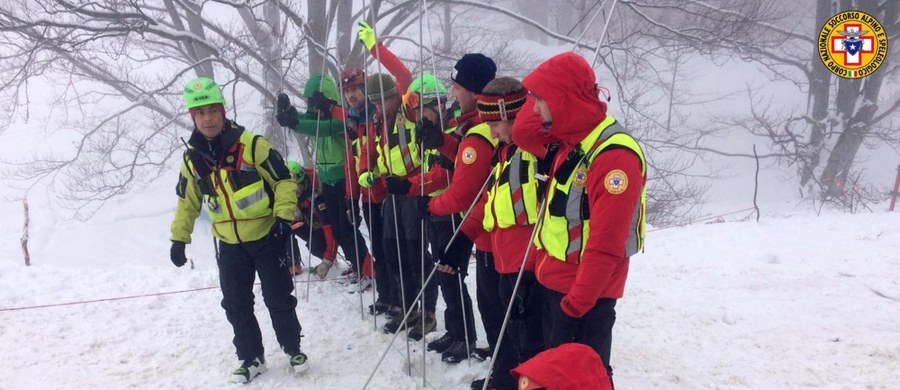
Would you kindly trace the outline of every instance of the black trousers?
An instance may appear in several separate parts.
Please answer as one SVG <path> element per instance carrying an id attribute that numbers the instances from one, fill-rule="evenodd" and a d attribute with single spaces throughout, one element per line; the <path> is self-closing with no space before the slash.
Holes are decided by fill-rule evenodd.
<path id="1" fill-rule="evenodd" d="M 391 279 L 388 268 L 388 261 L 384 251 L 382 203 L 362 203 L 362 213 L 369 228 L 372 249 L 373 265 L 373 269 L 375 273 L 376 291 L 378 296 L 376 301 L 400 307 L 399 296 L 399 290 L 391 283 Z"/>
<path id="2" fill-rule="evenodd" d="M 537 283 L 535 276 L 532 272 L 523 271 L 522 279 L 517 290 L 502 344 L 498 353 L 493 376 L 494 384 L 499 388 L 516 388 L 517 383 L 509 371 L 543 350 L 543 338 L 541 308 L 543 304 L 542 295 L 543 288 Z M 499 274 L 499 295 L 502 301 L 504 314 L 509 304 L 518 275 L 517 273 Z"/>
<path id="3" fill-rule="evenodd" d="M 417 215 L 415 198 L 388 194 L 383 204 L 383 228 L 384 250 L 389 262 L 389 270 L 392 284 L 400 287 L 402 297 L 401 302 L 405 303 L 404 311 L 414 306 L 414 300 L 422 286 L 424 264 L 433 264 L 430 254 L 427 250 L 422 253 L 422 222 Z M 396 263 L 389 261 L 397 259 Z M 432 269 L 429 265 L 428 272 Z"/>
<path id="4" fill-rule="evenodd" d="M 306 224 L 293 231 L 294 236 L 298 237 L 305 242 L 306 247 L 309 249 L 310 254 L 323 260 L 327 245 L 324 231 L 321 229 L 310 229 L 310 225 Z M 295 261 L 300 259 L 300 251 L 296 239 L 292 238 L 294 249 L 293 254 Z M 288 253 L 289 256 L 292 253 Z"/>
<path id="5" fill-rule="evenodd" d="M 324 221 L 332 226 L 333 233 L 352 270 L 359 272 L 358 266 L 361 267 L 366 257 L 367 251 L 365 242 L 356 225 L 353 224 L 348 216 L 347 204 L 345 198 L 345 179 L 343 179 L 332 185 L 327 185 L 323 184 L 322 190 L 326 205 Z M 357 214 L 352 218 L 357 218 L 359 210 L 356 209 Z"/>
<path id="6" fill-rule="evenodd" d="M 564 294 L 544 288 L 544 307 L 543 312 L 544 340 L 547 348 L 552 348 L 564 343 L 575 342 L 588 345 L 598 353 L 611 380 L 613 373 L 610 361 L 612 331 L 616 318 L 615 307 L 617 299 L 599 299 L 595 305 L 580 318 L 572 318 L 565 314 L 560 306 Z"/>
<path id="7" fill-rule="evenodd" d="M 284 241 L 277 241 L 267 236 L 258 241 L 237 244 L 219 243 L 219 256 L 217 260 L 221 288 L 223 296 L 221 304 L 234 331 L 233 341 L 239 360 L 247 360 L 262 356 L 264 352 L 261 333 L 257 319 L 254 314 L 254 297 L 253 290 L 256 274 L 259 275 L 264 303 L 268 309 L 278 342 L 285 353 L 292 354 L 299 352 L 301 327 L 295 311 L 297 300 L 292 294 L 293 284 L 288 269 L 289 261 L 284 255 Z"/>
<path id="8" fill-rule="evenodd" d="M 441 294 L 446 304 L 446 308 L 444 312 L 444 322 L 449 336 L 456 341 L 467 341 L 474 343 L 477 339 L 471 298 L 464 280 L 467 275 L 468 261 L 471 255 L 473 244 L 463 233 L 457 235 L 449 249 L 444 253 L 447 244 L 452 236 L 455 222 L 456 227 L 460 226 L 460 218 L 454 216 L 452 223 L 450 218 L 432 218 L 430 233 L 431 247 L 437 262 L 457 267 L 457 274 L 451 274 L 438 271 L 435 276 L 437 283 L 430 283 L 440 286 Z M 425 309 L 429 309 L 429 303 L 426 295 Z M 436 293 L 433 299 L 437 301 Z M 435 304 L 431 303 L 432 310 Z"/>
<path id="9" fill-rule="evenodd" d="M 499 294 L 499 276 L 494 267 L 493 253 L 476 250 L 476 288 L 477 304 L 490 348 L 492 352 L 496 345 L 505 312 L 505 308 L 502 304 Z"/>

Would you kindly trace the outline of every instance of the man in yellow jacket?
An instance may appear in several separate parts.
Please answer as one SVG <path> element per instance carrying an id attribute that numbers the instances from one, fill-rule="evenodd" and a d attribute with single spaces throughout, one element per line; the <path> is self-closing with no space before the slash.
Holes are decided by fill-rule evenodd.
<path id="1" fill-rule="evenodd" d="M 195 125 L 184 154 L 176 191 L 178 198 L 174 221 L 171 226 L 171 260 L 178 268 L 186 264 L 185 245 L 191 242 L 191 233 L 204 201 L 213 227 L 213 235 L 218 239 L 217 262 L 223 299 L 221 304 L 234 331 L 233 341 L 241 366 L 232 373 L 231 381 L 246 383 L 266 370 L 261 332 L 253 310 L 254 302 L 253 287 L 255 275 L 259 274 L 264 301 L 269 311 L 279 344 L 289 357 L 289 364 L 296 373 L 308 369 L 307 357 L 300 349 L 300 325 L 295 311 L 297 300 L 292 294 L 293 286 L 285 254 L 291 231 L 291 224 L 297 200 L 296 195 L 297 185 L 279 153 L 261 136 L 255 135 L 225 117 L 224 97 L 218 85 L 212 79 L 201 77 L 185 85 L 184 99 Z"/>

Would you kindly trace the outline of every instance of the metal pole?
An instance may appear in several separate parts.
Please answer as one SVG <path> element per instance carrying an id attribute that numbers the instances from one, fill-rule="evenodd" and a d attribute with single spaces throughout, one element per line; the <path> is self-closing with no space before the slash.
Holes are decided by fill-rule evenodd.
<path id="1" fill-rule="evenodd" d="M 528 257 L 533 246 L 533 242 L 541 224 L 544 216 L 547 197 L 546 193 L 540 204 L 538 217 L 536 221 L 524 255 L 520 265 L 516 281 L 509 300 L 496 345 L 492 355 L 491 361 L 487 372 L 485 376 L 486 379 L 481 390 L 487 390 L 488 382 L 497 358 L 498 353 L 501 348 L 502 343 L 507 326 L 512 307 L 515 302 L 515 297 L 520 284 Z"/>
<path id="2" fill-rule="evenodd" d="M 898 165 L 897 171 L 897 175 L 895 181 L 892 198 L 890 206 L 889 211 L 893 211 L 895 206 L 896 200 L 898 196 L 898 192 L 900 192 L 900 165 Z"/>

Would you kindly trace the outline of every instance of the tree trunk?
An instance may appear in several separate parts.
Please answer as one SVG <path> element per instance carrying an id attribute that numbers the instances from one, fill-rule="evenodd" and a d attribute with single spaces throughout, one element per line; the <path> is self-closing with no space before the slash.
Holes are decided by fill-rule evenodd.
<path id="1" fill-rule="evenodd" d="M 808 145 L 808 161 L 801 163 L 801 186 L 806 186 L 810 179 L 814 177 L 815 171 L 820 162 L 824 147 L 824 142 L 827 129 L 827 119 L 830 96 L 830 82 L 833 78 L 832 74 L 819 59 L 817 46 L 814 46 L 811 60 L 810 79 L 810 85 L 808 93 L 808 104 L 807 111 L 813 122 Z M 815 26 L 822 26 L 832 14 L 831 7 L 831 0 L 818 0 L 816 8 L 816 19 Z"/>
<path id="2" fill-rule="evenodd" d="M 208 49 L 201 47 L 192 43 L 180 43 L 190 60 L 197 62 L 202 59 L 210 56 Z M 185 11 L 190 28 L 190 32 L 202 38 L 205 38 L 205 34 L 201 24 L 200 25 L 199 16 L 192 10 L 187 7 Z M 180 15 L 172 0 L 164 0 L 165 7 L 176 29 L 182 31 L 187 31 Z M 208 62 L 204 62 L 195 66 L 194 70 L 197 76 L 214 77 L 212 64 Z"/>
<path id="3" fill-rule="evenodd" d="M 450 53 L 452 49 L 452 23 L 451 4 L 445 4 L 443 11 L 443 19 L 444 19 L 442 28 L 443 36 L 443 53 Z"/>
<path id="4" fill-rule="evenodd" d="M 29 209 L 27 201 L 27 198 L 23 199 L 24 213 L 24 222 L 23 233 L 20 241 L 23 253 L 25 263 L 26 267 L 31 265 L 29 252 L 28 249 L 29 222 L 30 220 L 29 213 Z"/>
<path id="5" fill-rule="evenodd" d="M 310 30 L 310 38 L 323 47 L 327 47 L 327 28 L 328 24 L 327 15 L 327 1 L 311 1 L 307 3 L 309 7 L 308 12 L 307 19 Z M 312 44 L 308 46 L 308 62 L 310 70 L 310 74 L 321 72 L 324 58 L 321 49 Z"/>
<path id="6" fill-rule="evenodd" d="M 259 22 L 256 15 L 247 7 L 238 9 L 239 14 L 258 45 L 266 63 L 262 70 L 265 88 L 272 94 L 262 94 L 262 105 L 265 119 L 261 129 L 262 135 L 278 150 L 285 154 L 288 149 L 288 141 L 281 126 L 275 121 L 275 103 L 271 96 L 281 90 L 283 82 L 282 73 L 281 55 L 283 42 L 280 38 L 281 29 L 280 16 L 277 1 L 269 0 L 263 5 L 263 23 Z"/>
<path id="7" fill-rule="evenodd" d="M 353 13 L 352 2 L 341 3 L 337 11 L 336 19 L 336 37 L 337 57 L 339 61 L 338 67 L 342 70 L 350 66 L 361 68 L 363 64 L 361 56 L 353 56 L 351 52 L 354 46 L 356 28 L 353 22 L 352 17 Z"/>

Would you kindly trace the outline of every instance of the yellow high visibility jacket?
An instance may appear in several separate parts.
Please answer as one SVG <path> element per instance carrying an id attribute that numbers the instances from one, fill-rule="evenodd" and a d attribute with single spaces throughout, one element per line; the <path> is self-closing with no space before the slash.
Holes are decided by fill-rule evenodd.
<path id="1" fill-rule="evenodd" d="M 537 221 L 538 189 L 538 181 L 535 177 L 538 159 L 532 154 L 519 148 L 515 145 L 508 145 L 506 159 L 498 162 L 495 167 L 493 183 L 489 190 L 487 201 L 485 205 L 484 229 L 489 232 L 496 228 L 505 228 L 515 225 L 532 225 Z"/>
<path id="2" fill-rule="evenodd" d="M 598 155 L 614 146 L 628 148 L 640 158 L 642 177 L 646 179 L 647 165 L 641 148 L 632 136 L 609 115 L 577 147 L 582 151 L 587 151 L 563 174 L 558 173 L 567 170 L 559 166 L 548 187 L 548 206 L 545 211 L 535 242 L 538 247 L 542 247 L 555 259 L 566 262 L 580 263 L 590 229 L 587 196 L 584 185 L 589 168 Z M 646 208 L 646 185 L 641 189 L 640 207 L 636 207 L 631 222 L 630 233 L 626 245 L 626 257 L 638 252 L 643 246 L 645 223 L 644 215 Z"/>
<path id="3" fill-rule="evenodd" d="M 202 203 L 206 202 L 209 217 L 213 225 L 213 234 L 221 241 L 232 244 L 259 240 L 269 232 L 276 216 L 288 221 L 292 220 L 297 200 L 296 196 L 297 186 L 279 153 L 273 149 L 265 138 L 257 136 L 228 120 L 222 135 L 212 142 L 222 141 L 219 159 L 201 147 L 209 144 L 195 129 L 183 158 L 176 192 L 178 196 L 175 217 L 171 226 L 171 240 L 190 243 L 195 220 L 199 216 Z"/>

